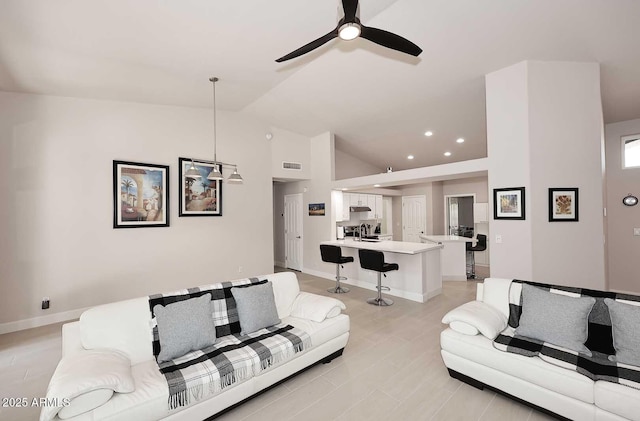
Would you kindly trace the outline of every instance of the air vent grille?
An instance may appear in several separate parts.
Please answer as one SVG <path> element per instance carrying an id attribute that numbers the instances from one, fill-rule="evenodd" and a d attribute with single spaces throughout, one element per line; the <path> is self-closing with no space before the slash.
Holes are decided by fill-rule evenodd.
<path id="1" fill-rule="evenodd" d="M 282 161 L 282 168 L 288 170 L 295 170 L 299 171 L 303 168 L 302 167 L 301 163 L 293 162 L 288 162 L 284 161 L 283 163 Z"/>

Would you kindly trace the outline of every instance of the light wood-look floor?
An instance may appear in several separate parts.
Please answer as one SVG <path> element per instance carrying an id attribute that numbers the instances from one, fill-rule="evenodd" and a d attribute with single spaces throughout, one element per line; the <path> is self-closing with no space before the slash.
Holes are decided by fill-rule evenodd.
<path id="1" fill-rule="evenodd" d="M 337 296 L 346 303 L 351 320 L 351 336 L 343 356 L 326 365 L 319 365 L 223 415 L 220 420 L 340 420 L 486 420 L 546 420 L 552 418 L 491 392 L 478 390 L 449 377 L 439 353 L 439 333 L 445 328 L 439 321 L 447 311 L 475 297 L 475 281 L 462 282 L 445 282 L 443 294 L 422 304 L 394 297 L 395 304 L 384 309 L 366 304 L 365 299 L 375 296 L 374 292 L 353 287 L 350 293 Z M 0 397 L 44 397 L 49 380 L 61 356 L 61 323 L 0 336 Z M 302 290 L 337 297 L 325 291 L 334 282 L 304 274 L 298 273 Z M 38 420 L 39 408 L 9 409 L 0 407 L 0 420 Z"/>

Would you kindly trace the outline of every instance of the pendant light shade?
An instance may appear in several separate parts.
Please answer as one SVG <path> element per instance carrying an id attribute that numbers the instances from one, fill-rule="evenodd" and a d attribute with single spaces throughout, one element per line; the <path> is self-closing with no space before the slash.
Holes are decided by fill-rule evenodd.
<path id="1" fill-rule="evenodd" d="M 185 176 L 189 178 L 201 178 L 202 176 L 198 170 L 195 167 L 193 160 L 192 159 L 190 168 L 185 172 Z"/>
<path id="2" fill-rule="evenodd" d="M 235 168 L 233 173 L 228 177 L 227 182 L 232 183 L 236 183 L 238 184 L 243 182 L 243 180 L 239 173 L 237 172 L 237 168 Z"/>
<path id="3" fill-rule="evenodd" d="M 218 170 L 217 166 L 214 166 L 211 171 L 207 177 L 208 180 L 215 180 L 213 181 L 223 180 L 224 177 L 223 177 L 222 173 Z"/>

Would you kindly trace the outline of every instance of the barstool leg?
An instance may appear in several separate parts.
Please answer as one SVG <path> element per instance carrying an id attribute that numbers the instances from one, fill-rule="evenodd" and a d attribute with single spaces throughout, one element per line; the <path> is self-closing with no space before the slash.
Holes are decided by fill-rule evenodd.
<path id="1" fill-rule="evenodd" d="M 336 287 L 328 289 L 327 291 L 333 293 L 341 294 L 342 293 L 347 293 L 351 290 L 349 288 L 341 286 L 340 281 L 341 280 L 346 280 L 347 278 L 340 275 L 340 264 L 336 264 Z"/>
<path id="2" fill-rule="evenodd" d="M 471 254 L 472 261 L 471 268 L 471 272 L 470 279 L 474 279 L 476 278 L 475 267 L 475 252 L 472 251 Z"/>
<path id="3" fill-rule="evenodd" d="M 382 273 L 381 272 L 377 272 L 378 278 L 377 287 L 378 293 L 376 298 L 372 298 L 367 300 L 367 303 L 374 305 L 381 306 L 389 306 L 393 304 L 393 300 L 385 298 L 382 297 L 381 290 L 382 292 L 381 277 Z"/>

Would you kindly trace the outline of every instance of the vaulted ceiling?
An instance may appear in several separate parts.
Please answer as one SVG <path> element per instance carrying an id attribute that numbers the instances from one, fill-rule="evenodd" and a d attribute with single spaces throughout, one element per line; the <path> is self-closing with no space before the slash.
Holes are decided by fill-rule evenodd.
<path id="1" fill-rule="evenodd" d="M 273 60 L 330 31 L 342 13 L 338 1 L 262 0 L 55 0 L 1 0 L 0 5 L 0 90 L 197 107 L 211 107 L 211 75 L 220 77 L 217 92 L 219 108 L 251 113 L 273 125 L 309 136 L 330 130 L 337 135 L 337 147 L 377 166 L 407 169 L 486 156 L 484 75 L 523 60 L 594 61 L 601 63 L 603 104 L 605 123 L 640 118 L 640 54 L 638 30 L 640 0 L 360 0 L 360 17 L 364 24 L 397 33 L 419 45 L 425 51 L 416 59 L 359 39 L 349 42 L 335 40 L 305 56 L 280 64 Z M 428 129 L 435 133 L 430 138 L 423 136 Z M 455 143 L 460 136 L 465 142 Z"/>

